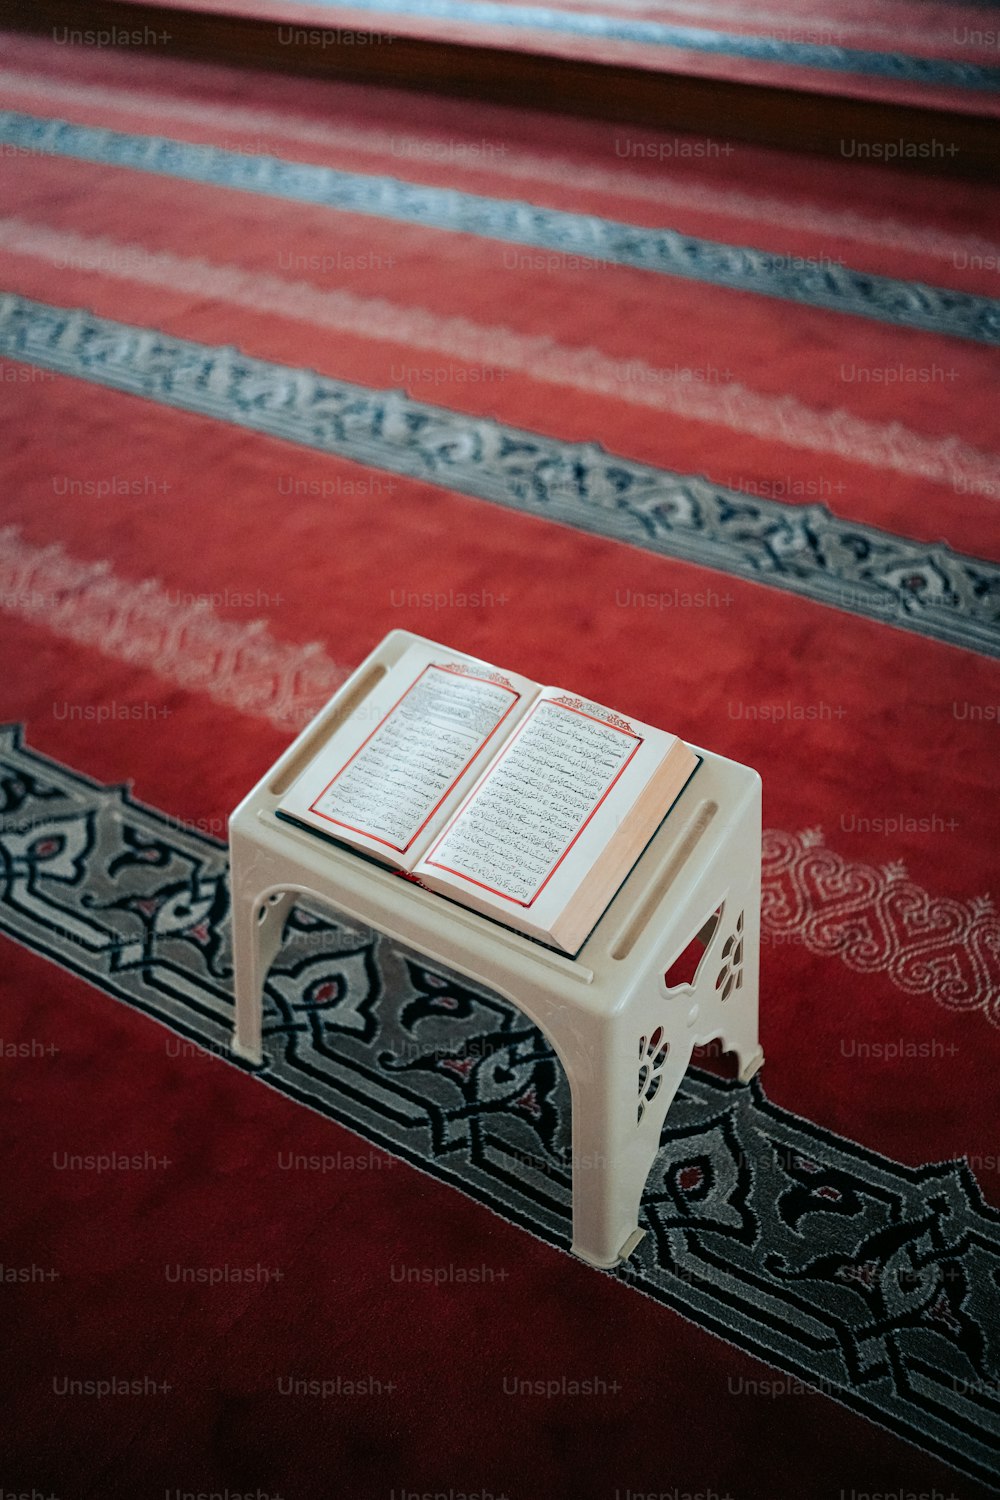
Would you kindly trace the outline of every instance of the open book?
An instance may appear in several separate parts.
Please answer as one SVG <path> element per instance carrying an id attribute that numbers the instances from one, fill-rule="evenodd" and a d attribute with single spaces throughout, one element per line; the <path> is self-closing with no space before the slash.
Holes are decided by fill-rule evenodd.
<path id="1" fill-rule="evenodd" d="M 576 952 L 629 872 L 648 840 L 699 764 L 698 757 L 677 737 L 569 694 L 425 642 L 414 643 L 338 728 L 285 795 L 276 813 L 404 871 L 428 888 L 570 954 Z"/>

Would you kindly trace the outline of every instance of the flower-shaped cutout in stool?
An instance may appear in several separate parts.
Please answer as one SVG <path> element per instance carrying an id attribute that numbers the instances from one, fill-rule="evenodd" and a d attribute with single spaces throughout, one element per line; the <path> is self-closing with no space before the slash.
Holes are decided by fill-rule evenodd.
<path id="1" fill-rule="evenodd" d="M 638 1100 L 637 1123 L 641 1122 L 646 1107 L 655 1097 L 659 1090 L 662 1078 L 662 1073 L 669 1051 L 669 1042 L 665 1040 L 662 1027 L 657 1027 L 650 1037 L 641 1036 L 639 1043 Z"/>
<path id="2" fill-rule="evenodd" d="M 743 983 L 743 961 L 744 957 L 743 940 L 744 914 L 741 910 L 738 918 L 735 932 L 728 937 L 722 949 L 722 964 L 715 985 L 716 990 L 721 990 L 721 1000 L 726 1001 L 734 991 L 741 988 Z"/>

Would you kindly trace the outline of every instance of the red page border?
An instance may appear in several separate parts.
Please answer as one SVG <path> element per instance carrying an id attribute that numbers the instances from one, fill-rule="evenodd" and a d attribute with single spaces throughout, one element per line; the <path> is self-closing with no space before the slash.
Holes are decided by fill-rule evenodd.
<path id="1" fill-rule="evenodd" d="M 634 747 L 536 891 L 528 900 L 517 898 L 431 858 L 435 848 L 444 840 L 453 825 L 462 814 L 467 803 L 457 811 L 451 822 L 421 863 L 442 870 L 524 909 L 530 907 L 541 894 L 644 743 L 644 738 L 611 722 L 552 699 L 542 699 L 533 705 L 476 791 L 470 794 L 469 800 L 480 791 L 527 725 L 534 713 L 545 704 L 593 721 L 636 740 Z"/>
<path id="2" fill-rule="evenodd" d="M 515 707 L 522 694 L 512 687 L 472 671 L 466 671 L 432 662 L 425 665 L 415 678 L 311 803 L 308 810 L 316 817 L 384 845 L 398 853 L 405 854 L 419 836 L 468 769 Z M 395 845 L 388 840 L 329 815 L 319 810 L 316 805 L 396 710 L 405 698 L 431 669 L 477 680 L 511 693 L 512 701 L 490 732 L 482 741 L 404 846 Z"/>

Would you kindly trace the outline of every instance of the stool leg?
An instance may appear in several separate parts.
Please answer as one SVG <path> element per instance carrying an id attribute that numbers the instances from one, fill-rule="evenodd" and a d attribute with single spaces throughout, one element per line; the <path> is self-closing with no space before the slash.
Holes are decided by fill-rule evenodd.
<path id="1" fill-rule="evenodd" d="M 656 1092 L 639 1114 L 640 1084 L 639 1032 L 620 1016 L 610 1020 L 602 1046 L 588 1050 L 585 1072 L 570 1074 L 573 1108 L 573 1252 L 592 1264 L 607 1268 L 626 1258 L 641 1237 L 637 1220 L 643 1191 L 658 1148 L 662 1123 L 690 1059 L 691 1045 L 672 1048 L 659 1071 Z"/>
<path id="2" fill-rule="evenodd" d="M 710 997 L 709 1008 L 726 1049 L 736 1053 L 739 1080 L 748 1083 L 764 1063 L 764 1056 L 759 1040 L 760 886 L 756 884 L 741 896 L 734 895 L 728 900 L 723 928 L 713 949 L 711 963 L 706 979 L 706 989 Z"/>
<path id="3" fill-rule="evenodd" d="M 234 892 L 232 925 L 235 1001 L 235 1032 L 233 1050 L 251 1062 L 263 1062 L 262 1035 L 263 992 L 267 973 L 281 947 L 286 917 L 295 900 L 293 892 L 273 891 L 263 900 L 258 894 L 241 894 Z"/>
<path id="4" fill-rule="evenodd" d="M 233 891 L 231 922 L 235 1001 L 235 1024 L 233 1051 L 247 1060 L 259 1064 L 262 1060 L 262 1027 L 263 987 L 267 967 L 263 961 L 261 924 L 258 915 L 260 904 L 253 896 L 239 896 Z"/>
<path id="5" fill-rule="evenodd" d="M 628 1152 L 614 1130 L 608 1130 L 601 1122 L 602 1111 L 585 1091 L 573 1094 L 573 1253 L 597 1267 L 610 1267 L 617 1264 L 636 1231 L 641 1184 L 636 1188 L 627 1171 Z"/>

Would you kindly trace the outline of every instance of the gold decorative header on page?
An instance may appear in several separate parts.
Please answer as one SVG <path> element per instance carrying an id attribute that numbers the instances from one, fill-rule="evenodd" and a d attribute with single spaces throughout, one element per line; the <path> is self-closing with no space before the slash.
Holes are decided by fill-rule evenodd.
<path id="1" fill-rule="evenodd" d="M 491 671 L 487 668 L 479 668 L 477 664 L 452 662 L 450 663 L 436 663 L 432 664 L 438 669 L 495 683 L 516 692 L 513 684 L 508 678 L 497 672 Z"/>
<path id="2" fill-rule="evenodd" d="M 562 695 L 547 701 L 585 713 L 632 735 L 636 735 L 634 728 L 623 718 L 604 708 L 589 701 L 567 695 Z"/>

